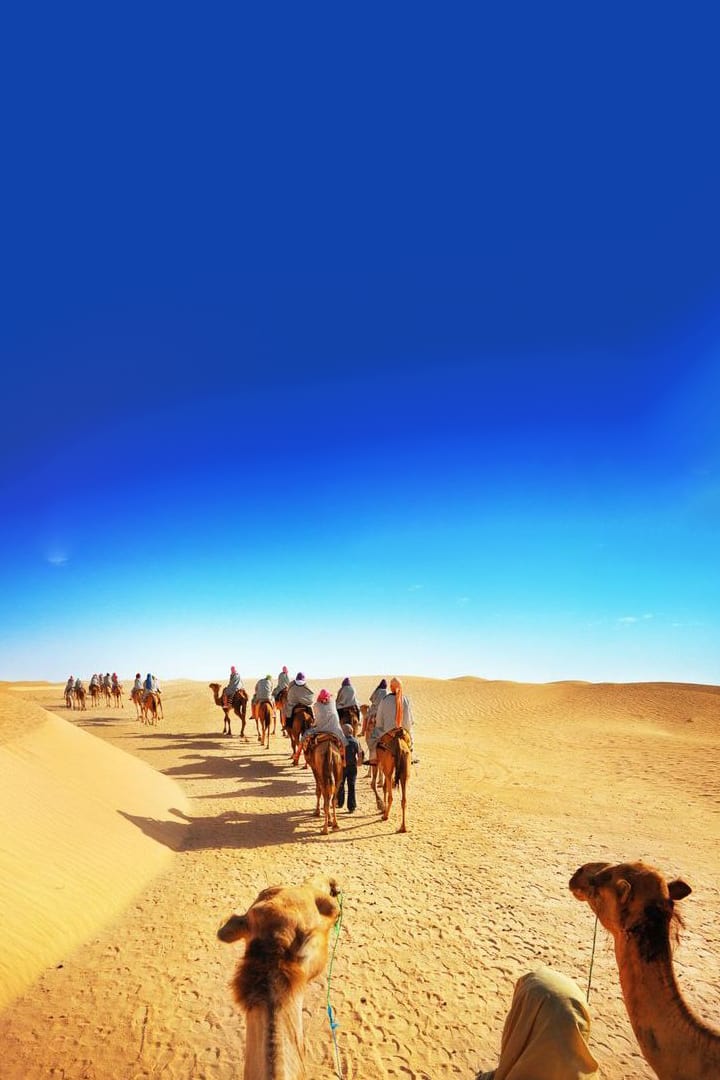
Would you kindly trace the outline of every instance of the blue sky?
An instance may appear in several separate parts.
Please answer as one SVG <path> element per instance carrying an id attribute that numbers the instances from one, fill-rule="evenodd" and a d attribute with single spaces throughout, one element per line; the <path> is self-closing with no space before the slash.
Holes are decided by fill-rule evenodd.
<path id="1" fill-rule="evenodd" d="M 482 8 L 478 6 L 265 7 L 262 13 L 177 4 L 17 11 L 2 38 L 6 165 L 2 254 L 3 423 L 0 432 L 0 678 L 64 678 L 71 672 L 156 670 L 161 676 L 220 677 L 233 662 L 243 671 L 389 672 L 498 678 L 720 681 L 719 473 L 720 221 L 718 210 L 716 19 L 709 4 L 678 13 L 661 5 Z"/>

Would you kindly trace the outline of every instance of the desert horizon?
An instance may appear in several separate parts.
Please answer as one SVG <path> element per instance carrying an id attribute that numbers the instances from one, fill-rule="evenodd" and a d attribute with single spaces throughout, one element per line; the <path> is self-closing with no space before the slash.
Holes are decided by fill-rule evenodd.
<path id="1" fill-rule="evenodd" d="M 543 962 L 587 986 L 595 920 L 567 889 L 570 876 L 584 861 L 641 859 L 687 881 L 693 890 L 682 906 L 686 926 L 674 960 L 683 994 L 696 1013 L 711 1023 L 717 1006 L 719 874 L 717 769 L 720 764 L 720 686 L 668 683 L 516 683 L 465 676 L 447 680 L 403 676 L 403 686 L 414 706 L 417 755 L 408 790 L 408 834 L 397 834 L 399 806 L 382 822 L 361 766 L 356 814 L 338 811 L 338 833 L 321 836 L 310 773 L 290 763 L 288 743 L 277 731 L 267 751 L 259 747 L 249 720 L 246 741 L 221 736 L 222 716 L 204 682 L 186 679 L 163 682 L 165 719 L 153 727 L 137 723 L 126 678 L 124 708 L 64 709 L 61 683 L 0 684 L 0 795 L 3 944 L 0 948 L 1 1024 L 6 1080 L 167 1077 L 227 1080 L 241 1069 L 246 1028 L 231 1001 L 228 984 L 239 950 L 216 942 L 216 929 L 231 913 L 243 911 L 268 884 L 294 885 L 319 872 L 337 877 L 343 892 L 343 917 L 330 988 L 344 1076 L 364 1080 L 466 1078 L 495 1066 L 515 980 Z M 605 1080 L 653 1077 L 638 1048 L 624 1008 L 609 935 L 600 931 L 593 961 L 590 1046 Z M 309 986 L 304 1012 L 308 1076 L 336 1075 L 322 976 Z M 351 676 L 362 702 L 381 676 Z M 307 675 L 310 685 L 336 690 L 342 678 Z"/>

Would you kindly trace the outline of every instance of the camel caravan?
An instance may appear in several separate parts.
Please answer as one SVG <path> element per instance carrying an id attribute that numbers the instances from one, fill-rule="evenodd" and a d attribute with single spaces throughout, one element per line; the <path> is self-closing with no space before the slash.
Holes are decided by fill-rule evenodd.
<path id="1" fill-rule="evenodd" d="M 604 928 L 612 934 L 624 1003 L 641 1052 L 659 1080 L 716 1080 L 720 1075 L 720 1033 L 703 1024 L 686 1004 L 672 966 L 672 947 L 680 920 L 674 905 L 691 894 L 691 887 L 679 879 L 667 882 L 660 872 L 640 862 L 615 865 L 600 862 L 581 865 L 568 884 L 575 898 L 587 902 Z M 342 916 L 342 893 L 335 879 L 315 877 L 296 887 L 275 886 L 262 891 L 244 915 L 232 915 L 218 931 L 217 937 L 225 943 L 245 942 L 231 985 L 234 1000 L 246 1018 L 244 1080 L 302 1080 L 306 1075 L 304 1060 L 303 1007 L 307 985 L 327 968 L 331 932 L 337 940 Z M 586 995 L 570 977 L 543 965 L 519 978 L 502 1034 L 499 1064 L 494 1070 L 478 1073 L 476 1080 L 590 1080 L 600 1077 L 599 1066 L 589 1047 L 591 1019 Z M 328 979 L 328 1014 L 340 1077 L 342 1073 L 330 997 L 331 958 Z"/>
<path id="2" fill-rule="evenodd" d="M 275 682 L 269 673 L 257 682 L 251 699 L 234 664 L 227 685 L 222 690 L 219 681 L 208 684 L 214 702 L 223 712 L 223 736 L 232 737 L 232 714 L 240 720 L 239 738 L 247 742 L 246 721 L 249 704 L 251 718 L 255 723 L 258 742 L 267 750 L 279 724 L 282 736 L 289 741 L 291 762 L 296 766 L 304 759 L 304 767 L 312 770 L 316 789 L 315 816 L 322 818 L 322 834 L 339 829 L 336 809 L 344 803 L 346 786 L 348 813 L 354 812 L 357 770 L 364 757 L 357 736 L 366 738 L 371 789 L 383 821 L 389 819 L 395 789 L 399 789 L 401 800 L 401 820 L 398 832 L 406 832 L 407 792 L 413 760 L 413 717 L 411 704 L 398 679 L 381 680 L 366 704 L 360 705 L 349 678 L 344 679 L 335 699 L 326 688 L 315 695 L 301 671 L 291 680 L 285 666 Z"/>
<path id="3" fill-rule="evenodd" d="M 86 710 L 88 697 L 92 708 L 97 708 L 102 704 L 112 708 L 124 710 L 124 690 L 117 673 L 102 675 L 95 673 L 91 676 L 87 692 L 81 679 L 69 678 L 64 690 L 66 708 Z M 154 725 L 163 719 L 163 712 L 161 690 L 156 676 L 148 674 L 144 681 L 137 672 L 129 697 L 136 707 L 136 719 L 146 724 Z"/>

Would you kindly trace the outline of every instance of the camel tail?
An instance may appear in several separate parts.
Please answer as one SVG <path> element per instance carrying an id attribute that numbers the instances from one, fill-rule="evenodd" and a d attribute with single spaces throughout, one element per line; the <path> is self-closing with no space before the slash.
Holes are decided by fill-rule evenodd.
<path id="1" fill-rule="evenodd" d="M 333 757 L 331 749 L 329 747 L 323 757 L 323 783 L 327 790 L 334 790 L 335 786 L 335 779 L 333 767 Z"/>

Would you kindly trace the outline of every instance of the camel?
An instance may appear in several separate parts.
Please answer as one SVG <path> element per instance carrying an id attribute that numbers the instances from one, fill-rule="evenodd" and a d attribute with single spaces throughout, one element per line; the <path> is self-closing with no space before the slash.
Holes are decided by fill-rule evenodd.
<path id="1" fill-rule="evenodd" d="M 231 704 L 227 706 L 223 703 L 219 683 L 210 683 L 209 687 L 213 693 L 213 697 L 215 704 L 223 710 L 224 718 L 224 724 L 223 735 L 232 736 L 230 716 L 231 709 L 240 718 L 241 722 L 240 738 L 245 738 L 246 714 L 248 698 L 247 692 L 243 689 L 239 689 L 233 697 Z"/>
<path id="2" fill-rule="evenodd" d="M 75 689 L 76 707 L 81 710 L 86 710 L 86 692 L 84 687 L 80 686 L 80 687 Z"/>
<path id="3" fill-rule="evenodd" d="M 351 725 L 353 736 L 356 736 L 360 727 L 360 710 L 357 705 L 339 708 L 338 711 L 339 719 L 341 724 L 347 723 Z"/>
<path id="4" fill-rule="evenodd" d="M 343 777 L 344 766 L 343 755 L 343 748 L 339 740 L 329 733 L 321 733 L 310 737 L 305 747 L 305 757 L 312 770 L 316 785 L 316 803 L 315 816 L 320 817 L 320 800 L 322 795 L 323 803 L 323 824 L 322 833 L 327 835 L 330 826 L 334 831 L 339 828 L 336 813 L 336 796 Z"/>
<path id="5" fill-rule="evenodd" d="M 142 704 L 143 694 L 144 693 L 143 689 L 138 689 L 132 688 L 130 695 L 130 699 L 134 702 L 136 709 L 136 720 L 144 720 Z"/>
<path id="6" fill-rule="evenodd" d="M 410 776 L 411 760 L 410 735 L 402 728 L 393 728 L 381 736 L 375 749 L 378 773 L 383 776 L 383 799 L 381 800 L 373 782 L 377 806 L 382 813 L 383 820 L 388 820 L 393 799 L 392 792 L 393 786 L 401 786 L 401 797 L 402 819 L 398 832 L 406 833 L 406 791 Z"/>
<path id="7" fill-rule="evenodd" d="M 164 719 L 160 695 L 156 692 L 146 691 L 143 699 L 142 706 L 145 723 L 155 725 L 159 719 Z"/>
<path id="8" fill-rule="evenodd" d="M 277 693 L 275 699 L 275 709 L 280 718 L 281 731 L 284 737 L 288 737 L 288 733 L 286 727 L 285 705 L 287 697 L 287 686 Z M 273 724 L 273 735 L 275 732 L 275 724 Z"/>
<path id="9" fill-rule="evenodd" d="M 233 915 L 218 931 L 218 938 L 224 942 L 245 941 L 245 951 L 237 966 L 231 985 L 235 1002 L 245 1012 L 247 1031 L 243 1080 L 303 1080 L 306 1075 L 304 1064 L 303 1005 L 307 984 L 324 970 L 327 961 L 329 936 L 340 916 L 339 889 L 334 879 L 317 877 L 295 887 L 274 887 L 263 890 L 243 916 Z"/>
<path id="10" fill-rule="evenodd" d="M 673 970 L 671 944 L 677 940 L 677 931 L 682 922 L 674 904 L 691 894 L 691 888 L 680 878 L 667 882 L 657 870 L 640 862 L 612 865 L 604 861 L 582 865 L 570 880 L 569 887 L 575 897 L 588 903 L 600 922 L 613 936 L 622 993 L 631 1024 L 643 1055 L 660 1080 L 709 1080 L 720 1075 L 720 1034 L 697 1019 L 684 1001 Z"/>
<path id="11" fill-rule="evenodd" d="M 274 717 L 274 710 L 272 704 L 268 701 L 260 701 L 256 707 L 256 720 L 258 728 L 258 741 L 269 750 L 270 740 L 270 730 L 272 721 Z"/>
<path id="12" fill-rule="evenodd" d="M 120 707 L 124 709 L 124 702 L 122 699 L 122 684 L 115 684 L 112 688 L 111 692 L 114 700 L 114 705 L 116 708 Z"/>
<path id="13" fill-rule="evenodd" d="M 66 689 L 64 695 L 65 700 L 66 708 L 70 709 L 74 709 L 75 705 L 74 690 L 72 689 Z"/>
<path id="14" fill-rule="evenodd" d="M 312 709 L 308 706 L 296 706 L 293 711 L 291 721 L 287 727 L 291 741 L 293 759 L 298 750 L 303 733 L 312 725 L 314 719 Z"/>
<path id="15" fill-rule="evenodd" d="M 96 707 L 99 703 L 101 693 L 101 689 L 96 683 L 92 683 L 89 688 L 90 695 L 92 707 Z"/>

